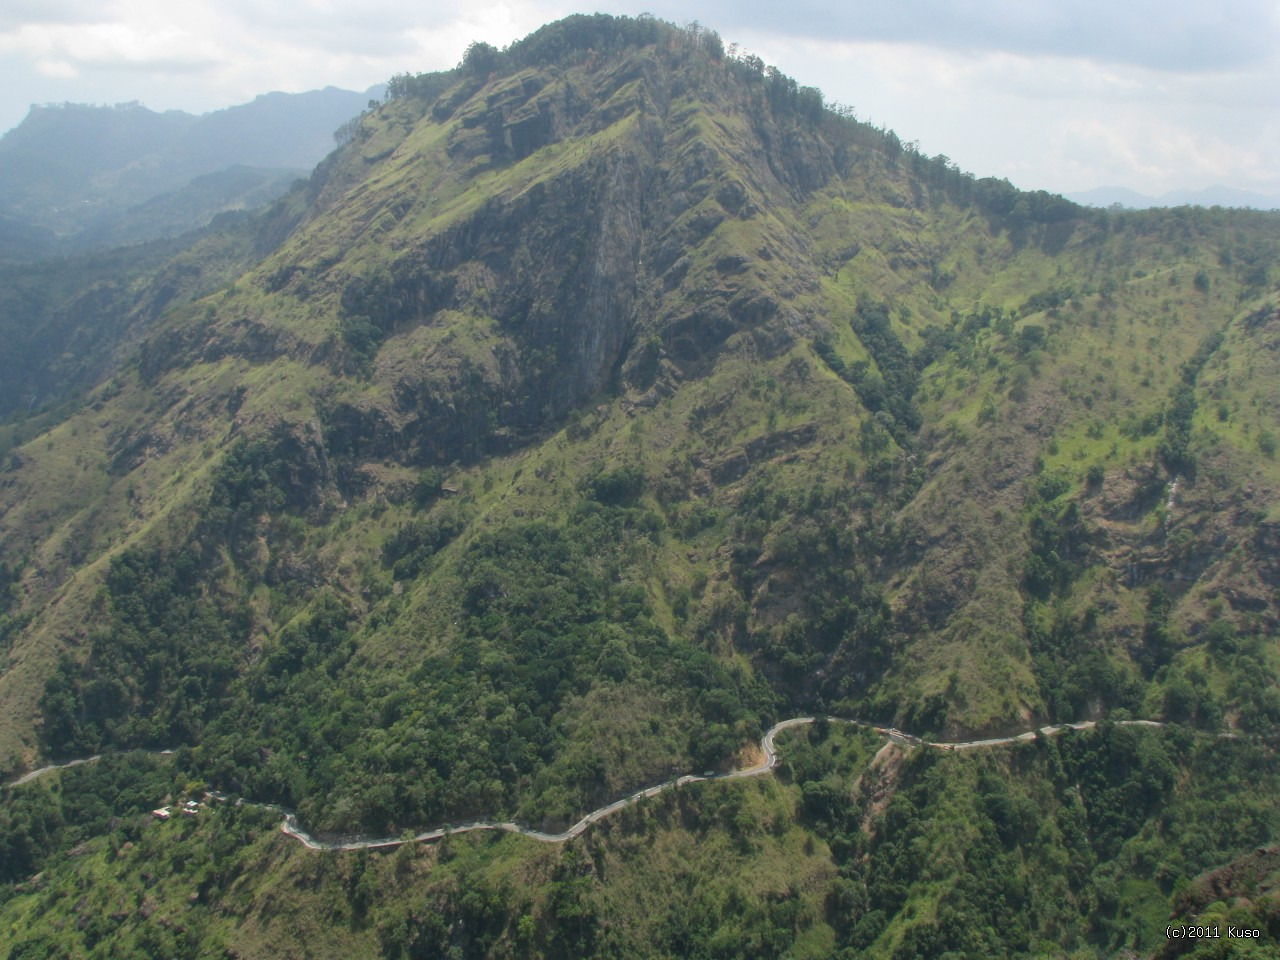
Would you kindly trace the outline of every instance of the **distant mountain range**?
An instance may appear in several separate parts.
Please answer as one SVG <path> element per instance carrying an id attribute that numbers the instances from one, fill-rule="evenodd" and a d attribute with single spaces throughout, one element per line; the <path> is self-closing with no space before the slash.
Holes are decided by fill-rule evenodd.
<path id="1" fill-rule="evenodd" d="M 154 112 L 137 103 L 103 106 L 76 104 L 34 105 L 23 122 L 0 137 L 0 260 L 30 260 L 45 255 L 171 236 L 202 225 L 218 212 L 253 207 L 281 195 L 295 179 L 305 174 L 334 147 L 333 131 L 366 107 L 371 97 L 381 97 L 381 88 L 358 92 L 329 87 L 300 94 L 268 93 L 244 104 L 198 116 L 181 111 Z"/>
<path id="2" fill-rule="evenodd" d="M 1126 208 L 1143 209 L 1189 205 L 1208 207 L 1216 206 L 1268 210 L 1280 209 L 1280 195 L 1268 195 L 1217 185 L 1197 190 L 1184 189 L 1167 192 L 1157 196 L 1146 195 L 1127 188 L 1111 186 L 1101 187 L 1086 191 L 1063 194 L 1078 204 L 1097 207 L 1109 207 L 1116 204 Z"/>

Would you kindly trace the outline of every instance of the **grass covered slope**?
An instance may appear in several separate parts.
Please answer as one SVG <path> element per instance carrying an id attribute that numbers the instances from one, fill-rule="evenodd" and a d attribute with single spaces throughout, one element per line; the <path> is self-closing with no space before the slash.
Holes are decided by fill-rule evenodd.
<path id="1" fill-rule="evenodd" d="M 398 832 L 481 816 L 553 827 L 677 771 L 729 768 L 775 719 L 808 710 L 866 717 L 932 737 L 1007 732 L 1044 720 L 1139 716 L 1266 736 L 1280 723 L 1277 638 L 1278 222 L 1274 215 L 1194 209 L 1111 215 L 969 175 L 903 148 L 895 136 L 821 109 L 821 97 L 750 59 L 725 58 L 714 35 L 642 21 L 571 17 L 501 52 L 477 45 L 453 72 L 395 79 L 390 97 L 310 179 L 259 219 L 191 245 L 168 268 L 190 278 L 164 310 L 134 315 L 84 401 L 17 429 L 0 487 L 0 765 L 16 771 L 47 757 L 178 746 L 175 776 L 295 807 L 312 832 Z M 1011 789 L 1043 813 L 1046 834 L 1023 883 L 1071 890 L 1072 915 L 1032 915 L 1014 936 L 945 949 L 1027 953 L 1060 933 L 1087 948 L 1110 942 L 1084 875 L 1121 854 L 1113 843 L 1071 874 L 1058 771 L 1044 758 L 1010 767 Z M 966 924 L 992 904 L 938 876 L 848 906 L 867 924 L 814 934 L 814 953 L 872 943 L 889 956 L 953 899 Z M 1275 837 L 1265 809 L 1258 830 L 1204 847 L 1156 884 L 1122 889 L 1116 899 L 1149 919 L 1177 881 Z M 986 797 L 977 759 L 938 759 L 899 827 L 926 831 L 949 784 Z M 800 821 L 811 842 L 852 845 L 822 870 L 871 861 L 873 823 Z M 1195 758 L 1175 750 L 1152 792 L 1186 789 Z M 1090 828 L 1088 844 L 1137 836 L 1144 820 Z M 1251 741 L 1249 767 L 1270 778 L 1275 758 Z"/>

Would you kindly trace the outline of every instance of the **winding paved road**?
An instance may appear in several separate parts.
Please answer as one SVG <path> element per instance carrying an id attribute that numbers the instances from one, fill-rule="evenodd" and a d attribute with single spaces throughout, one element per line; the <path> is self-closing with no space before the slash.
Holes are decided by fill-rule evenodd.
<path id="1" fill-rule="evenodd" d="M 408 842 L 430 842 L 448 835 L 477 831 L 500 831 L 518 834 L 547 843 L 560 843 L 581 835 L 593 824 L 643 799 L 654 797 L 668 789 L 702 781 L 738 779 L 763 775 L 773 771 L 779 762 L 775 741 L 776 735 L 787 729 L 816 722 L 818 717 L 802 716 L 781 721 L 767 731 L 760 742 L 765 758 L 756 765 L 722 774 L 686 775 L 649 787 L 590 812 L 563 832 L 549 833 L 524 827 L 511 822 L 473 821 L 419 833 L 412 838 L 389 838 L 375 839 L 364 837 L 335 842 L 317 840 L 301 827 L 294 813 L 272 806 L 286 815 L 281 831 L 313 850 L 347 850 L 393 848 Z M 891 727 L 882 727 L 867 721 L 827 716 L 829 722 L 861 727 L 872 730 L 893 742 L 948 751 L 987 748 L 1033 740 L 1039 735 L 1054 736 L 1066 730 L 1086 730 L 1097 726 L 1094 721 L 1044 726 L 1011 736 L 960 742 L 932 742 Z M 1165 727 L 1164 722 L 1145 720 L 1116 721 L 1116 726 Z"/>
<path id="2" fill-rule="evenodd" d="M 102 758 L 102 753 L 88 757 L 45 766 L 32 771 L 10 782 L 7 786 L 19 786 L 35 780 L 53 771 L 70 768 L 97 761 Z M 173 753 L 173 749 L 166 749 L 155 751 L 146 751 L 154 755 L 169 755 Z"/>
<path id="3" fill-rule="evenodd" d="M 317 840 L 302 828 L 293 812 L 273 804 L 256 804 L 266 809 L 275 810 L 284 816 L 282 832 L 312 850 L 349 850 L 394 848 L 408 842 L 430 842 L 448 835 L 479 831 L 500 831 L 522 835 L 545 843 L 560 843 L 579 836 L 595 823 L 643 799 L 654 797 L 668 789 L 702 781 L 738 779 L 763 775 L 772 772 L 779 761 L 774 738 L 784 730 L 817 722 L 816 716 L 802 716 L 781 721 L 767 731 L 760 742 L 765 758 L 756 765 L 722 774 L 686 775 L 651 786 L 590 812 L 563 832 L 551 833 L 524 827 L 512 822 L 473 821 L 440 827 L 419 833 L 411 838 L 376 838 L 361 836 L 342 841 Z M 1011 736 L 959 742 L 932 742 L 891 727 L 882 727 L 867 721 L 827 716 L 826 721 L 870 729 L 896 743 L 948 751 L 980 749 L 1034 740 L 1038 735 L 1055 736 L 1066 730 L 1086 730 L 1097 726 L 1094 721 L 1044 726 Z M 50 772 L 99 760 L 102 754 L 43 767 L 12 781 L 9 785 L 16 786 L 30 782 Z M 1166 723 L 1150 720 L 1115 721 L 1116 726 L 1164 727 Z M 173 750 L 161 750 L 157 755 L 169 755 Z M 1233 737 L 1230 733 L 1218 736 Z"/>

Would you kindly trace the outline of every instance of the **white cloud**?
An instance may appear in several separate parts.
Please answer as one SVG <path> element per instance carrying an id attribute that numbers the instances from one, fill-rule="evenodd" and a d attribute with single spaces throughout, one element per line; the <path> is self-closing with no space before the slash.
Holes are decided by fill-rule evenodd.
<path id="1" fill-rule="evenodd" d="M 40 75 L 50 78 L 66 80 L 78 78 L 79 72 L 73 65 L 63 60 L 41 58 L 35 62 L 35 68 Z"/>

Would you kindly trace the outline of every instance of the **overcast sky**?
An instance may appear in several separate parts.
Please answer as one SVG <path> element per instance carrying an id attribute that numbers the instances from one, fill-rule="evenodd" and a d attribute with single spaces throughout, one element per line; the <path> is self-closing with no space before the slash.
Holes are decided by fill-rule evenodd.
<path id="1" fill-rule="evenodd" d="M 649 13 L 678 23 L 696 19 L 834 100 L 853 106 L 860 118 L 891 127 L 930 155 L 943 153 L 978 176 L 1005 176 L 1022 188 L 1074 191 L 1115 184 L 1150 194 L 1216 185 L 1280 195 L 1280 0 L 832 0 L 690 0 L 656 0 L 640 8 L 609 0 L 596 8 L 615 13 Z M 141 102 L 153 109 L 212 110 L 273 90 L 299 91 L 332 85 L 362 90 L 402 71 L 420 72 L 453 66 L 472 39 L 504 45 L 555 18 L 592 9 L 556 0 L 479 0 L 446 4 L 390 0 L 139 0 L 5 0 L 0 8 L 0 131 L 18 124 L 32 102 Z"/>

